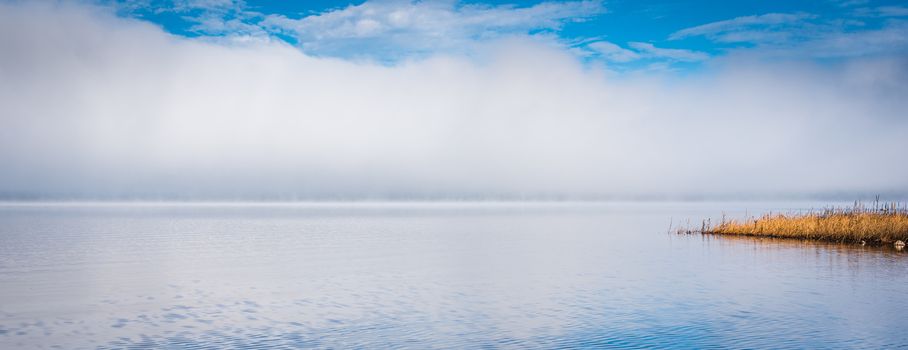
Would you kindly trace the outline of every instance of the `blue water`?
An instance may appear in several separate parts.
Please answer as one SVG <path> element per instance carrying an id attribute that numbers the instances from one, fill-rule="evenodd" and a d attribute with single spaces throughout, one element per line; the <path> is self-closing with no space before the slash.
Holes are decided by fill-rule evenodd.
<path id="1" fill-rule="evenodd" d="M 232 204 L 6 204 L 0 205 L 0 349 L 35 348 L 415 348 L 908 348 L 908 254 L 890 248 L 850 246 L 794 241 L 667 234 L 669 224 L 722 215 L 734 216 L 811 207 L 808 203 L 370 203 Z"/>

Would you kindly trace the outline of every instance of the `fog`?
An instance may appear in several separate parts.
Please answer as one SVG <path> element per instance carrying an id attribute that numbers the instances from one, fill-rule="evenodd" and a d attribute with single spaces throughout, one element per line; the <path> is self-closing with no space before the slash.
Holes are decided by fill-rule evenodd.
<path id="1" fill-rule="evenodd" d="M 280 40 L 234 37 L 210 39 L 176 37 L 149 23 L 114 16 L 107 9 L 76 5 L 19 4 L 0 4 L 0 194 L 5 198 L 281 199 L 438 198 L 688 198 L 825 196 L 850 198 L 878 194 L 896 196 L 908 192 L 908 59 L 904 56 L 866 56 L 828 61 L 785 59 L 767 60 L 744 52 L 716 59 L 693 71 L 617 72 L 604 63 L 590 62 L 557 45 L 530 37 L 510 36 L 488 41 L 470 55 L 438 55 L 390 64 L 309 56 Z"/>

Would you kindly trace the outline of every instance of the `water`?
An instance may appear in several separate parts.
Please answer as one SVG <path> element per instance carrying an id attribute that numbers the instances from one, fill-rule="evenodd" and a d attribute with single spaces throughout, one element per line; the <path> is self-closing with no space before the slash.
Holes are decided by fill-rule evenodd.
<path id="1" fill-rule="evenodd" d="M 808 204 L 748 203 L 314 203 L 300 204 L 0 204 L 0 348 L 419 348 L 908 348 L 908 254 L 888 248 L 849 246 L 793 241 L 722 238 L 667 234 L 670 222 L 709 217 L 808 207 Z"/>

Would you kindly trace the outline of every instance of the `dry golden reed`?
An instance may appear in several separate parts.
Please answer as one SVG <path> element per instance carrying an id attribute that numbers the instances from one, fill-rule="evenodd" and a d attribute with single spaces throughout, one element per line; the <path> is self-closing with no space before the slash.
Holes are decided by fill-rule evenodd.
<path id="1" fill-rule="evenodd" d="M 710 234 L 756 236 L 818 240 L 867 244 L 892 244 L 901 245 L 908 240 L 908 208 L 895 203 L 880 204 L 876 201 L 871 207 L 856 202 L 853 207 L 843 208 L 830 208 L 813 211 L 782 214 L 768 214 L 743 220 L 723 220 L 713 227 L 707 220 L 703 224 L 699 232 Z M 688 228 L 687 233 L 694 232 Z"/>

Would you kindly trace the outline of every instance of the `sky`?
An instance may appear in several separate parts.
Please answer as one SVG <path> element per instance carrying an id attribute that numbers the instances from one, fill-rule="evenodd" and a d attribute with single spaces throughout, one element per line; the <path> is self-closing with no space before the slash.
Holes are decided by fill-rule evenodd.
<path id="1" fill-rule="evenodd" d="M 565 2 L 369 1 L 362 2 L 189 0 L 134 0 L 126 1 L 0 1 L 0 199 L 220 199 L 267 200 L 344 199 L 557 199 L 866 198 L 878 194 L 901 200 L 908 194 L 908 100 L 908 5 L 884 1 L 569 1 Z"/>
<path id="2" fill-rule="evenodd" d="M 373 1 L 362 2 L 193 0 L 171 1 L 138 0 L 112 3 L 120 15 L 148 20 L 175 34 L 190 37 L 265 37 L 284 41 L 299 48 L 308 55 L 364 60 L 392 64 L 403 60 L 426 57 L 441 53 L 472 54 L 477 43 L 513 35 L 528 36 L 568 50 L 586 61 L 608 63 L 614 69 L 666 68 L 694 68 L 711 58 L 756 48 L 768 55 L 783 57 L 808 56 L 819 59 L 833 59 L 879 53 L 900 53 L 905 49 L 905 20 L 908 15 L 908 5 L 900 1 L 843 0 L 781 1 L 582 1 L 548 2 Z"/>

